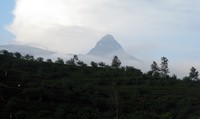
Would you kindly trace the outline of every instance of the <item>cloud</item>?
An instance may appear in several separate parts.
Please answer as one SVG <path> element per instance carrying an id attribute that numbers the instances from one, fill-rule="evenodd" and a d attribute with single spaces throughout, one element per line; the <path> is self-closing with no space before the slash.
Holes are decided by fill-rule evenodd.
<path id="1" fill-rule="evenodd" d="M 125 37 L 125 35 L 128 37 L 132 37 L 145 34 L 147 36 L 155 37 L 160 35 L 163 36 L 167 30 L 176 29 L 174 30 L 182 29 L 185 27 L 191 27 L 190 24 L 191 20 L 198 15 L 189 15 L 192 13 L 199 13 L 199 8 L 195 5 L 199 3 L 197 0 L 193 2 L 189 2 L 186 0 L 170 0 L 166 1 L 150 0 L 123 0 L 125 1 L 117 0 L 92 0 L 43 0 L 17 0 L 16 7 L 14 11 L 14 20 L 10 27 L 11 32 L 16 35 L 16 40 L 24 42 L 29 41 L 29 35 L 37 37 L 33 42 L 37 41 L 38 37 L 42 36 L 44 32 L 48 32 L 48 30 L 53 28 L 60 29 L 57 27 L 66 27 L 67 30 L 72 27 L 76 27 L 82 29 L 89 29 L 93 30 L 97 33 L 96 38 L 100 35 L 107 32 L 111 32 L 120 36 Z M 56 39 L 47 39 L 51 41 Z"/>
<path id="2" fill-rule="evenodd" d="M 22 44 L 34 45 L 35 46 L 44 47 L 52 50 L 61 51 L 69 53 L 71 52 L 75 53 L 82 52 L 86 52 L 86 50 L 90 50 L 88 48 L 95 44 L 95 39 L 105 32 L 101 31 L 101 27 L 96 27 L 92 20 L 90 9 L 93 9 L 98 2 L 93 2 L 89 0 L 84 1 L 80 0 L 49 0 L 17 0 L 16 8 L 13 13 L 15 17 L 12 23 L 9 28 L 12 33 L 16 36 L 16 41 Z"/>
<path id="3" fill-rule="evenodd" d="M 150 40 L 152 41 L 154 37 L 156 40 L 162 37 L 171 30 L 173 31 L 173 29 L 178 30 L 178 28 L 183 29 L 183 27 L 190 27 L 187 22 L 191 19 L 186 17 L 192 12 L 195 13 L 200 9 L 193 9 L 192 5 L 200 2 L 196 1 L 192 3 L 185 0 L 167 0 L 169 1 L 147 0 L 123 0 L 125 1 L 117 0 L 70 0 L 16 0 L 16 7 L 13 13 L 14 14 L 14 18 L 13 22 L 10 26 L 10 30 L 16 37 L 16 41 L 25 44 L 35 44 L 55 50 L 67 52 L 86 52 L 89 46 L 94 45 L 97 40 L 104 34 L 108 33 L 112 33 L 118 37 L 123 39 L 130 38 L 121 42 L 124 43 L 131 40 L 130 47 L 133 43 L 133 40 L 137 42 L 139 37 L 142 42 Z M 79 50 L 77 47 L 73 47 L 79 44 Z M 145 33 L 145 37 L 143 37 Z M 196 15 L 192 16 L 195 17 Z"/>
<path id="4" fill-rule="evenodd" d="M 14 16 L 13 22 L 9 26 L 9 31 L 16 36 L 15 43 L 23 44 L 45 48 L 51 50 L 68 53 L 87 53 L 90 49 L 94 47 L 96 42 L 104 35 L 108 33 L 112 34 L 125 49 L 129 53 L 140 59 L 147 59 L 151 61 L 164 56 L 168 57 L 169 61 L 171 59 L 175 62 L 185 59 L 192 61 L 196 59 L 200 59 L 196 54 L 200 51 L 198 44 L 200 44 L 199 38 L 200 36 L 200 25 L 199 27 L 200 15 L 199 0 L 187 1 L 189 0 L 113 0 L 16 0 L 16 6 L 13 12 Z M 181 66 L 182 65 L 177 65 L 177 67 Z"/>

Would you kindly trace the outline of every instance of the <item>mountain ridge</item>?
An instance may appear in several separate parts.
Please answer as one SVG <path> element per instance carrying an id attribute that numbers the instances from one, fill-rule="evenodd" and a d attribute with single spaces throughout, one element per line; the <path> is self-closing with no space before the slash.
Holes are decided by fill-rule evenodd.
<path id="1" fill-rule="evenodd" d="M 55 54 L 56 52 L 51 51 L 43 49 L 30 46 L 24 45 L 0 45 L 0 50 L 6 50 L 10 52 L 19 52 L 24 55 L 28 54 L 32 55 L 41 56 L 45 56 Z"/>

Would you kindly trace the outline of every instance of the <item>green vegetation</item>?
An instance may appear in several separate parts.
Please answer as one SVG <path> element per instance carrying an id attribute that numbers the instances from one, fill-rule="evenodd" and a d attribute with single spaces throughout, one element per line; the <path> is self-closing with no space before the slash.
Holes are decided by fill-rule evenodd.
<path id="1" fill-rule="evenodd" d="M 161 58 L 161 69 L 155 61 L 151 66 L 152 70 L 145 74 L 138 69 L 129 66 L 125 67 L 120 67 L 121 63 L 117 56 L 114 57 L 111 66 L 109 66 L 102 62 L 99 63 L 91 62 L 91 67 L 87 66 L 84 62 L 80 61 L 76 55 L 68 61 L 64 61 L 64 59 L 59 58 L 54 62 L 49 59 L 45 61 L 40 57 L 35 59 L 33 56 L 29 55 L 23 56 L 19 53 L 11 53 L 7 51 L 0 51 L 0 119 L 80 119 L 200 119 L 200 83 L 198 80 L 198 73 L 194 67 L 191 70 L 189 77 L 186 77 L 182 80 L 177 79 L 175 75 L 169 77 L 168 59 L 164 57 Z"/>

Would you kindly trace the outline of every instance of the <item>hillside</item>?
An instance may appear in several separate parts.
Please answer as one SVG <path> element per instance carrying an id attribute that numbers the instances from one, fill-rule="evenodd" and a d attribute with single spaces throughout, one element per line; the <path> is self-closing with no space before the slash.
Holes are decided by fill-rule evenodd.
<path id="1" fill-rule="evenodd" d="M 175 77 L 166 76 L 166 78 L 162 78 L 157 75 L 152 76 L 152 73 L 144 74 L 140 70 L 133 67 L 124 67 L 116 68 L 106 65 L 95 63 L 90 67 L 80 61 L 76 62 L 76 57 L 73 58 L 65 63 L 63 59 L 57 59 L 54 63 L 50 59 L 44 62 L 42 58 L 38 58 L 23 56 L 19 54 L 4 51 L 0 53 L 0 119 L 8 119 L 9 117 L 12 119 L 196 119 L 200 118 L 200 93 L 197 91 L 200 90 L 200 81 L 183 80 L 179 80 Z"/>

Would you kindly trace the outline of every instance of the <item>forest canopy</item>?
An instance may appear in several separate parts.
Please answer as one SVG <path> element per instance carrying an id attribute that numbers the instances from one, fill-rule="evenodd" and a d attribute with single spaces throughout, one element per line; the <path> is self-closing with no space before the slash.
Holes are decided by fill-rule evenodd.
<path id="1" fill-rule="evenodd" d="M 81 62 L 76 54 L 68 62 L 61 58 L 59 58 L 54 62 L 50 59 L 45 60 L 43 57 L 36 58 L 28 54 L 24 56 L 17 52 L 13 53 L 4 50 L 0 52 L 0 118 L 3 119 L 60 119 L 146 119 L 150 118 L 155 119 L 196 119 L 200 118 L 200 94 L 198 91 L 200 88 L 199 75 L 197 70 L 193 67 L 190 69 L 188 75 L 182 79 L 177 79 L 176 75 L 169 76 L 170 70 L 168 66 L 168 59 L 165 57 L 161 57 L 161 62 L 160 64 L 154 61 L 151 66 L 151 70 L 144 74 L 142 71 L 131 66 L 121 66 L 121 60 L 115 55 L 112 60 L 111 58 L 112 64 L 108 65 L 102 62 L 96 63 L 98 62 L 91 61 L 91 65 L 85 64 L 82 60 Z"/>

